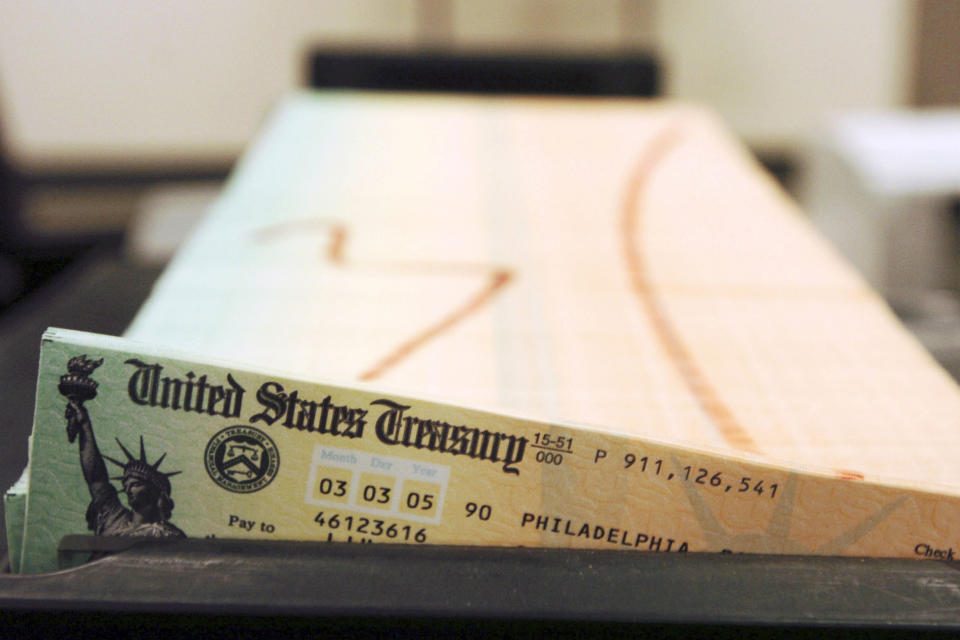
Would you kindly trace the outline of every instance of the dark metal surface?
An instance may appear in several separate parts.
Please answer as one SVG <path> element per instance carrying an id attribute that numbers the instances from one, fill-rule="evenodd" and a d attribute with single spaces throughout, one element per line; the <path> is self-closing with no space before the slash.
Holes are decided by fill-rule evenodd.
<path id="1" fill-rule="evenodd" d="M 176 614 L 410 618 L 457 618 L 690 624 L 699 625 L 849 626 L 960 631 L 960 573 L 950 564 L 932 561 L 700 554 L 649 554 L 637 552 L 244 541 L 234 540 L 180 540 L 146 543 L 74 569 L 37 576 L 0 576 L 0 609 L 144 612 Z"/>

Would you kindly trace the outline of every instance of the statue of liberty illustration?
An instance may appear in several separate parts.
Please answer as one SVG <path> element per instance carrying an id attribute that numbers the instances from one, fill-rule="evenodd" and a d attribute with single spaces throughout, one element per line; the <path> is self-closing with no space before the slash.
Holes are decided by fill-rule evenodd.
<path id="1" fill-rule="evenodd" d="M 96 397 L 98 383 L 89 377 L 93 370 L 102 364 L 103 360 L 92 360 L 83 355 L 69 359 L 68 373 L 60 377 L 59 392 L 68 399 L 65 414 L 69 442 L 78 441 L 81 468 L 91 496 L 86 516 L 89 529 L 96 535 L 109 536 L 134 536 L 158 538 L 185 537 L 185 533 L 169 521 L 175 504 L 171 497 L 172 487 L 169 478 L 181 472 L 161 472 L 159 468 L 167 453 L 163 453 L 154 463 L 148 462 L 143 439 L 141 435 L 139 456 L 134 456 L 117 438 L 117 443 L 128 460 L 120 461 L 101 453 L 96 441 L 90 416 L 83 403 Z M 111 480 L 120 480 L 129 508 L 123 506 Z M 105 460 L 122 468 L 122 475 L 111 478 L 108 474 Z"/>

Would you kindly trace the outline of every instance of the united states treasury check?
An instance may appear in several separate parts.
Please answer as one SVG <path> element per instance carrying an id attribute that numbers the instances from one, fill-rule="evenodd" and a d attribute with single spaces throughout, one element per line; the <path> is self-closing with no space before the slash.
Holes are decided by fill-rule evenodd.
<path id="1" fill-rule="evenodd" d="M 66 534 L 256 538 L 398 543 L 603 548 L 666 552 L 722 551 L 953 559 L 960 546 L 960 492 L 879 482 L 852 471 L 795 469 L 762 461 L 620 435 L 603 430 L 549 422 L 400 396 L 364 387 L 339 386 L 194 359 L 118 338 L 51 328 L 43 339 L 20 570 L 28 574 L 56 569 L 57 542 Z"/>

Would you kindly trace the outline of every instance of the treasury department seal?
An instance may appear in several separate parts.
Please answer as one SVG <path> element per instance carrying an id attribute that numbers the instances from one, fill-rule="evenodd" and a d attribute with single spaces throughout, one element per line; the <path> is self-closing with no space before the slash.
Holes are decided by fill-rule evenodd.
<path id="1" fill-rule="evenodd" d="M 251 493 L 266 487 L 276 475 L 279 467 L 279 455 L 275 444 L 268 435 L 256 428 L 244 425 L 235 425 L 224 429 L 215 434 L 207 444 L 204 456 L 205 468 L 214 482 L 227 490 L 239 493 Z"/>

